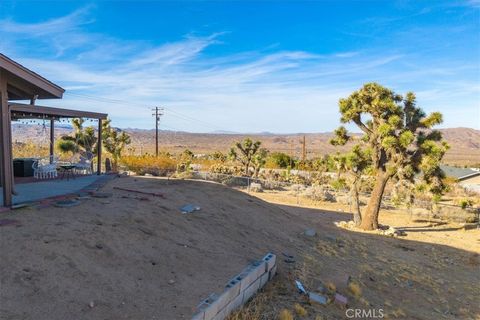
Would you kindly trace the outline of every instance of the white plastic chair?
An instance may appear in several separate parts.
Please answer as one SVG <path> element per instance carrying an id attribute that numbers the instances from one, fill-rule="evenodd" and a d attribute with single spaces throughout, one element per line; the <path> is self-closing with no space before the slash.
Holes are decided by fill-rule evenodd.
<path id="1" fill-rule="evenodd" d="M 87 152 L 85 156 L 80 155 L 79 159 L 80 160 L 76 162 L 72 162 L 72 165 L 75 165 L 75 172 L 81 174 L 92 174 L 92 163 L 94 156 L 95 155 L 91 152 Z"/>
<path id="2" fill-rule="evenodd" d="M 92 163 L 91 159 L 87 159 L 86 157 L 80 156 L 80 160 L 76 163 L 74 163 L 75 167 L 75 172 L 78 173 L 87 174 L 91 174 L 92 172 Z"/>
<path id="3" fill-rule="evenodd" d="M 53 156 L 50 157 L 42 158 L 41 158 L 35 161 L 32 165 L 32 167 L 34 171 L 34 178 L 39 179 L 57 178 L 57 162 L 58 161 L 57 157 Z"/>

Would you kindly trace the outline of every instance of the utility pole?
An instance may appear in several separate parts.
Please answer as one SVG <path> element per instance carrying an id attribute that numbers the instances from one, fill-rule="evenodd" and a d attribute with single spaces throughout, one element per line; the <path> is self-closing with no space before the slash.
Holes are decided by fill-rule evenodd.
<path id="1" fill-rule="evenodd" d="M 158 148 L 159 144 L 158 134 L 159 132 L 159 126 L 160 118 L 163 114 L 163 110 L 165 109 L 158 107 L 154 107 L 156 108 L 151 110 L 156 112 L 151 116 L 155 116 L 155 144 L 155 153 L 158 158 L 159 152 Z"/>
<path id="2" fill-rule="evenodd" d="M 304 135 L 303 134 L 302 150 L 302 162 L 305 163 L 306 157 L 306 136 Z"/>

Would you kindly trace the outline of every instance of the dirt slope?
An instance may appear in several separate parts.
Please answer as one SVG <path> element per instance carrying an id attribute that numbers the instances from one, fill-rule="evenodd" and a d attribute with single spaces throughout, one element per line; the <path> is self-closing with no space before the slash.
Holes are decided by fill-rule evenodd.
<path id="1" fill-rule="evenodd" d="M 298 295 L 292 285 L 294 279 L 301 279 L 308 288 L 315 288 L 319 281 L 334 283 L 339 291 L 347 296 L 352 307 L 384 308 L 389 318 L 412 319 L 479 319 L 480 310 L 477 304 L 479 276 L 478 249 L 468 250 L 423 242 L 418 234 L 411 241 L 408 235 L 403 239 L 353 232 L 335 227 L 332 221 L 349 219 L 350 215 L 313 209 L 271 204 L 250 195 L 214 183 L 128 177 L 115 179 L 102 189 L 113 194 L 111 198 L 82 200 L 82 205 L 70 208 L 23 209 L 1 214 L 0 218 L 17 219 L 21 226 L 0 226 L 1 245 L 0 274 L 0 319 L 52 320 L 79 319 L 115 320 L 120 319 L 190 319 L 195 306 L 213 291 L 218 291 L 251 260 L 260 258 L 269 250 L 280 256 L 279 275 L 264 291 L 269 294 L 260 315 L 248 319 L 276 319 L 280 308 L 291 308 L 294 303 L 301 303 L 309 312 L 303 319 L 343 319 L 346 311 L 333 305 L 324 306 L 310 305 Z M 349 275 L 358 280 L 362 290 L 361 298 L 353 298 L 345 288 L 345 278 Z M 465 232 L 469 248 L 478 248 L 480 236 L 478 230 L 455 230 L 450 232 Z M 114 189 L 115 186 L 164 193 L 165 198 L 144 196 Z M 190 215 L 180 213 L 179 208 L 188 203 L 198 205 L 203 209 Z M 317 229 L 317 237 L 305 237 L 301 232 L 310 227 Z M 282 251 L 295 256 L 295 263 L 285 263 Z"/>

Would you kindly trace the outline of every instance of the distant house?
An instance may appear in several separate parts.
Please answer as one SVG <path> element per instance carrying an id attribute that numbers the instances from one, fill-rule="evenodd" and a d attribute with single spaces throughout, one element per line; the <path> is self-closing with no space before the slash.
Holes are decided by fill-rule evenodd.
<path id="1" fill-rule="evenodd" d="M 480 169 L 472 168 L 460 168 L 449 166 L 441 166 L 441 168 L 444 172 L 446 176 L 452 178 L 456 179 L 461 186 L 468 190 L 474 191 L 480 193 Z"/>

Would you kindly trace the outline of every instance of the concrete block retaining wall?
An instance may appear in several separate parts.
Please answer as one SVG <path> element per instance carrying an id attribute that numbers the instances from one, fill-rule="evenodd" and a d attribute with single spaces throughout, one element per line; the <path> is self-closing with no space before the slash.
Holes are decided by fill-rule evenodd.
<path id="1" fill-rule="evenodd" d="M 272 253 L 268 253 L 262 260 L 256 261 L 248 265 L 244 270 L 234 277 L 226 284 L 225 289 L 220 295 L 213 293 L 206 299 L 197 306 L 197 311 L 191 320 L 224 320 L 230 313 L 239 308 L 244 304 L 274 276 L 276 272 L 276 255 Z"/>

